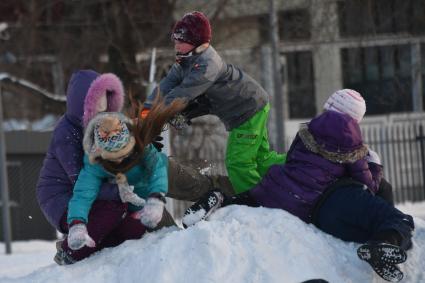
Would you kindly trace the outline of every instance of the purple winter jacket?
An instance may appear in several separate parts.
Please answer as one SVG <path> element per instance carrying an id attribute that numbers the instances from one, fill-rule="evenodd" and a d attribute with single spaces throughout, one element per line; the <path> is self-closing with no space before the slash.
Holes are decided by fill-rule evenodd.
<path id="1" fill-rule="evenodd" d="M 379 184 L 382 178 L 382 167 L 373 163 L 368 164 L 365 157 L 368 151 L 367 147 L 363 144 L 361 133 L 358 123 L 348 115 L 332 111 L 326 111 L 310 121 L 309 125 L 303 125 L 295 138 L 287 155 L 286 164 L 272 166 L 257 186 L 250 190 L 250 194 L 261 206 L 273 208 L 281 208 L 300 218 L 309 224 L 312 219 L 312 212 L 317 202 L 328 187 L 339 178 L 350 177 L 364 184 L 374 193 L 378 190 Z"/>
<path id="2" fill-rule="evenodd" d="M 73 73 L 67 88 L 67 108 L 66 112 L 60 119 L 54 130 L 53 134 L 40 174 L 36 190 L 37 199 L 41 209 L 49 222 L 52 225 L 59 231 L 63 232 L 60 226 L 60 221 L 67 209 L 68 203 L 72 196 L 73 188 L 83 164 L 83 157 L 84 153 L 82 144 L 83 134 L 82 118 L 84 110 L 84 102 L 89 88 L 91 84 L 100 74 L 90 70 L 83 70 Z M 106 182 L 102 186 L 102 187 L 97 199 L 108 200 L 115 200 L 120 201 L 117 186 Z"/>

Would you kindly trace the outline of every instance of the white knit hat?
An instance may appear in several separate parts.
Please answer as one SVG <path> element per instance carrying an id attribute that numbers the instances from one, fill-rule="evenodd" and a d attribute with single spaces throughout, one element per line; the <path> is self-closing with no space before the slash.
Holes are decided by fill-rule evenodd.
<path id="1" fill-rule="evenodd" d="M 366 111 L 366 106 L 365 101 L 361 95 L 361 94 L 356 91 L 349 89 L 343 89 L 337 91 L 330 96 L 324 105 L 324 109 L 329 110 L 337 111 L 338 112 L 347 114 L 357 121 L 357 123 L 361 121 Z"/>

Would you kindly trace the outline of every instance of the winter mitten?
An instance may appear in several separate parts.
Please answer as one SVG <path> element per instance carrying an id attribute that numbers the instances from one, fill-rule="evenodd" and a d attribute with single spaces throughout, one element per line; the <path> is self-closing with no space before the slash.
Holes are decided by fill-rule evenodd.
<path id="1" fill-rule="evenodd" d="M 162 194 L 156 193 L 150 195 L 146 202 L 146 203 L 143 208 L 140 212 L 140 220 L 143 225 L 151 229 L 156 227 L 161 220 L 163 214 L 165 203 L 165 198 Z"/>
<path id="2" fill-rule="evenodd" d="M 93 248 L 96 245 L 93 239 L 89 236 L 86 225 L 83 223 L 79 223 L 71 226 L 69 230 L 68 237 L 68 245 L 72 250 L 76 250 L 80 249 L 85 246 Z"/>
<path id="3" fill-rule="evenodd" d="M 368 163 L 375 163 L 379 165 L 382 165 L 379 155 L 374 151 L 370 149 L 368 149 L 368 154 L 366 155 L 366 159 Z"/>
<path id="4" fill-rule="evenodd" d="M 132 204 L 136 206 L 142 206 L 146 203 L 144 199 L 139 197 L 135 192 L 134 194 L 134 186 L 131 186 L 128 184 L 126 176 L 124 174 L 118 173 L 116 176 L 116 181 L 118 186 L 119 192 L 120 197 L 122 202 L 127 202 Z"/>
<path id="5" fill-rule="evenodd" d="M 200 221 L 206 219 L 210 215 L 216 210 L 222 206 L 224 198 L 224 196 L 222 192 L 218 190 L 213 190 L 208 192 L 203 196 L 194 204 L 188 208 L 184 214 L 182 221 L 183 225 L 185 228 L 189 226 L 193 225 Z"/>

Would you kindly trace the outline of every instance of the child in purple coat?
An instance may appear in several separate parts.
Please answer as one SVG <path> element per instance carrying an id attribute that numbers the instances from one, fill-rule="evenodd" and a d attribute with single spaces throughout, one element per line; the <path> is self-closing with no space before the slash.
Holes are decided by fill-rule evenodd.
<path id="1" fill-rule="evenodd" d="M 59 120 L 53 132 L 52 138 L 42 167 L 36 189 L 36 195 L 40 208 L 49 222 L 55 229 L 64 234 L 68 234 L 69 230 L 67 219 L 68 204 L 73 194 L 74 185 L 83 166 L 83 129 L 97 113 L 107 111 L 120 111 L 123 105 L 124 95 L 120 80 L 112 74 L 101 75 L 91 70 L 80 70 L 72 74 L 67 89 L 67 111 Z M 116 246 L 128 239 L 140 238 L 145 232 L 145 227 L 141 225 L 139 220 L 130 217 L 127 213 L 127 204 L 119 192 L 116 184 L 106 181 L 102 183 L 97 199 L 94 202 L 89 215 L 90 223 L 87 227 L 89 233 L 95 239 L 102 239 L 102 243 L 98 242 L 95 248 L 85 247 L 72 252 L 72 257 L 68 256 L 71 251 L 66 240 L 57 242 L 58 251 L 54 260 L 59 264 L 69 264 L 87 257 L 94 252 L 106 247 Z M 172 198 L 194 201 L 205 192 L 213 188 L 213 182 L 209 177 L 201 174 L 196 170 L 180 164 L 170 158 L 168 162 L 169 192 Z M 172 225 L 174 221 L 165 209 L 159 227 Z M 215 176 L 214 182 L 226 187 L 231 190 L 225 179 L 220 176 Z"/>
<path id="2" fill-rule="evenodd" d="M 42 211 L 52 226 L 62 233 L 67 234 L 69 229 L 66 219 L 68 203 L 73 193 L 73 188 L 82 167 L 82 162 L 84 153 L 82 145 L 83 135 L 83 125 L 88 123 L 91 118 L 99 112 L 108 111 L 120 111 L 123 105 L 124 96 L 122 84 L 118 78 L 111 74 L 101 75 L 91 70 L 83 70 L 73 73 L 67 88 L 67 110 L 56 126 L 41 170 L 36 192 L 38 202 Z M 93 238 L 103 238 L 103 241 L 94 248 L 85 247 L 74 253 L 72 257 L 68 256 L 69 247 L 66 239 L 57 243 L 58 252 L 54 260 L 59 264 L 69 264 L 82 259 L 105 247 L 115 246 L 128 239 L 140 238 L 146 230 L 138 221 L 126 215 L 126 205 L 121 201 L 118 190 L 117 185 L 109 182 L 104 182 L 90 213 L 91 224 L 88 228 Z M 83 106 L 86 105 L 85 112 Z"/>
<path id="3" fill-rule="evenodd" d="M 377 193 L 382 176 L 382 169 L 378 156 L 364 144 L 358 123 L 362 120 L 366 110 L 365 101 L 357 91 L 346 89 L 333 93 L 324 106 L 325 111 L 301 127 L 288 152 L 285 164 L 272 166 L 260 182 L 248 192 L 226 200 L 220 191 L 211 192 L 190 208 L 183 219 L 183 223 L 190 225 L 204 218 L 221 205 L 224 198 L 224 204 L 243 204 L 283 209 L 298 217 L 307 223 L 312 223 L 325 232 L 343 240 L 364 243 L 358 250 L 359 257 L 369 262 L 375 271 L 386 280 L 395 281 L 401 280 L 403 274 L 395 264 L 406 261 L 406 250 L 411 247 L 411 233 L 414 228 L 413 217 L 404 214 L 382 199 L 373 195 Z M 391 249 L 392 255 L 384 252 Z"/>

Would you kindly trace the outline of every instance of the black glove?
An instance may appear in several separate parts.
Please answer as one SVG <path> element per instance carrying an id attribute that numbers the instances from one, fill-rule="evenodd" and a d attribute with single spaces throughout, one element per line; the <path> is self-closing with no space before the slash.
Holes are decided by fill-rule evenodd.
<path id="1" fill-rule="evenodd" d="M 186 118 L 187 121 L 189 121 L 188 125 L 190 125 L 190 120 L 194 118 L 210 114 L 210 108 L 211 108 L 209 100 L 207 99 L 205 95 L 201 95 L 195 99 L 189 102 L 189 103 L 186 108 L 182 111 L 182 115 Z"/>
<path id="2" fill-rule="evenodd" d="M 152 145 L 160 152 L 161 152 L 163 147 L 164 147 L 163 141 L 163 137 L 162 136 L 159 136 L 155 137 L 154 141 L 152 141 Z"/>
<path id="3" fill-rule="evenodd" d="M 176 115 L 167 122 L 177 130 L 181 130 L 185 128 L 192 123 L 182 114 L 180 113 Z"/>

